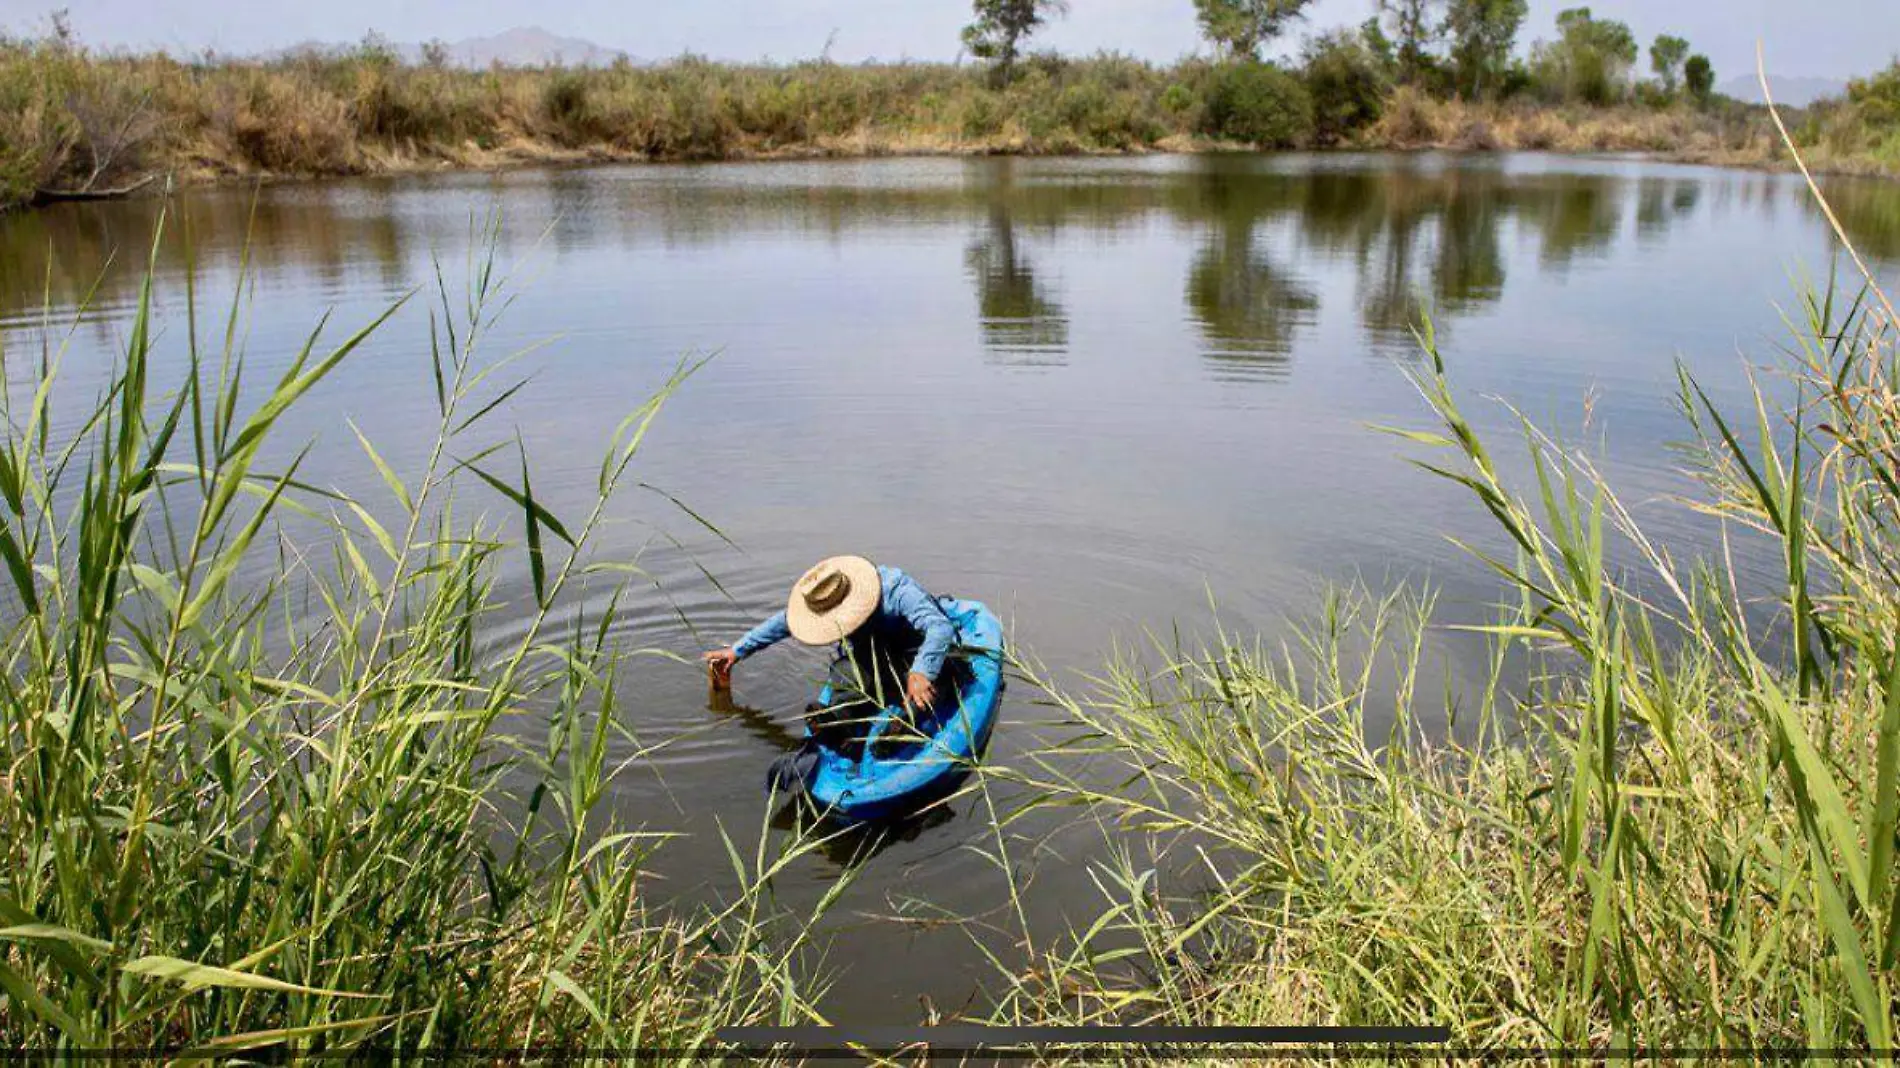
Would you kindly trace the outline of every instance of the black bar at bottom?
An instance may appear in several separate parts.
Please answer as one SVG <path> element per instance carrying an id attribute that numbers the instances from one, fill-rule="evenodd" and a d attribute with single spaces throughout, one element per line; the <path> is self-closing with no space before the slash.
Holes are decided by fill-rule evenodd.
<path id="1" fill-rule="evenodd" d="M 876 1049 L 893 1049 L 922 1044 L 966 1048 L 982 1046 L 1087 1044 L 1096 1045 L 1286 1044 L 1377 1044 L 1384 1045 L 1446 1043 L 1450 1038 L 1449 1028 L 1433 1026 L 1379 1026 L 1357 1027 L 1311 1026 L 1001 1026 L 953 1024 L 937 1026 L 743 1026 L 718 1029 L 715 1036 L 721 1042 L 747 1047 L 791 1046 L 811 1049 L 852 1045 Z"/>

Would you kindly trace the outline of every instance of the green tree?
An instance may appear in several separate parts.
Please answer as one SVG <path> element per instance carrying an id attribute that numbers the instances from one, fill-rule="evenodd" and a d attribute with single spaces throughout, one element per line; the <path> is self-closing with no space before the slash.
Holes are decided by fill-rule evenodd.
<path id="1" fill-rule="evenodd" d="M 1501 81 L 1522 23 L 1528 12 L 1527 0 L 1449 0 L 1446 18 L 1446 32 L 1450 40 L 1454 77 L 1458 91 L 1471 99 L 1481 96 Z"/>
<path id="2" fill-rule="evenodd" d="M 1650 47 L 1649 54 L 1652 71 L 1656 74 L 1666 94 L 1672 96 L 1676 93 L 1683 70 L 1684 63 L 1689 54 L 1690 43 L 1680 37 L 1664 34 L 1658 36 Z"/>
<path id="3" fill-rule="evenodd" d="M 1300 18 L 1312 0 L 1195 0 L 1197 16 L 1204 35 L 1230 58 L 1257 57 L 1261 46 L 1282 35 L 1292 22 Z"/>
<path id="4" fill-rule="evenodd" d="M 1540 44 L 1534 54 L 1535 77 L 1547 96 L 1603 106 L 1623 98 L 1629 72 L 1641 50 L 1628 26 L 1620 21 L 1595 19 L 1588 6 L 1561 11 L 1557 16 L 1558 42 Z"/>
<path id="5" fill-rule="evenodd" d="M 1900 59 L 1896 59 L 1889 67 L 1870 76 L 1854 78 L 1849 81 L 1846 98 L 1854 116 L 1870 131 L 1884 134 L 1900 127 Z"/>
<path id="6" fill-rule="evenodd" d="M 361 39 L 351 57 L 356 61 L 370 67 L 387 68 L 395 66 L 400 63 L 400 56 L 392 43 L 383 34 L 371 29 Z"/>
<path id="7" fill-rule="evenodd" d="M 1416 84 L 1423 80 L 1432 68 L 1432 51 L 1442 30 L 1442 24 L 1433 14 L 1440 0 L 1379 0 L 1379 10 L 1392 29 L 1392 38 L 1395 42 L 1399 79 L 1406 84 Z"/>
<path id="8" fill-rule="evenodd" d="M 1051 17 L 1066 14 L 1067 0 L 974 0 L 975 20 L 961 31 L 964 45 L 973 56 L 994 62 L 997 80 L 1006 83 L 1011 76 L 1020 51 L 1020 43 Z"/>
<path id="9" fill-rule="evenodd" d="M 1709 59 L 1705 55 L 1697 54 L 1688 58 L 1684 68 L 1684 78 L 1686 88 L 1691 97 L 1699 103 L 1706 103 L 1712 96 L 1715 83 L 1715 72 Z"/>
<path id="10" fill-rule="evenodd" d="M 1396 70 L 1396 56 L 1393 43 L 1385 32 L 1379 17 L 1375 16 L 1366 20 L 1360 28 L 1360 35 L 1366 47 L 1388 74 Z"/>

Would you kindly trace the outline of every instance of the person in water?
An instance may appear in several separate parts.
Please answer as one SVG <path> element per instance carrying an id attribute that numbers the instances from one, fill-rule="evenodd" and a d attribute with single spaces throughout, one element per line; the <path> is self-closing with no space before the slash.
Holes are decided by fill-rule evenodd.
<path id="1" fill-rule="evenodd" d="M 940 602 L 900 568 L 877 566 L 861 556 L 838 556 L 821 561 L 796 581 L 785 608 L 748 632 L 733 646 L 703 654 L 717 679 L 727 678 L 735 664 L 789 637 L 811 646 L 837 645 L 830 673 L 831 705 L 815 709 L 814 734 L 853 736 L 880 710 L 900 703 L 917 714 L 932 708 L 956 639 L 956 628 Z"/>

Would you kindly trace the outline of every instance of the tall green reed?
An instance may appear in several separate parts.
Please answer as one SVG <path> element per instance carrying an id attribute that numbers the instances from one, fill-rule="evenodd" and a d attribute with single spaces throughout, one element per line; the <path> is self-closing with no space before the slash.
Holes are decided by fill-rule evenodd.
<path id="1" fill-rule="evenodd" d="M 1883 292 L 1867 277 L 1853 296 L 1836 286 L 1804 295 L 1785 383 L 1756 387 L 1744 419 L 1725 413 L 1685 371 L 1680 398 L 1702 493 L 1684 505 L 1710 516 L 1717 553 L 1684 561 L 1651 534 L 1589 459 L 1522 420 L 1523 466 L 1506 468 L 1466 418 L 1428 323 L 1419 337 L 1429 361 L 1415 379 L 1438 427 L 1395 434 L 1426 453 L 1421 467 L 1466 489 L 1496 522 L 1495 542 L 1464 547 L 1500 579 L 1507 603 L 1494 623 L 1467 628 L 1490 648 L 1489 669 L 1469 692 L 1420 690 L 1435 614 L 1430 594 L 1340 591 L 1296 642 L 1276 649 L 1222 635 L 1203 650 L 1158 643 L 1148 657 L 1119 659 L 1086 697 L 1058 696 L 1091 751 L 1119 754 L 1128 778 L 1110 790 L 1087 784 L 1053 756 L 1016 770 L 1055 802 L 1086 802 L 1121 827 L 1149 831 L 1162 860 L 1123 853 L 1101 873 L 1109 910 L 1002 1000 L 1001 1019 L 1444 1023 L 1460 1043 L 1503 1047 L 1891 1049 L 1900 910 L 1895 851 L 1900 805 L 1900 589 L 1895 572 L 1896 320 Z M 1734 541 L 1746 535 L 1773 546 L 1779 574 L 1769 591 L 1747 588 L 1733 566 Z M 1159 889 L 1162 870 L 1201 890 Z"/>
<path id="2" fill-rule="evenodd" d="M 760 887 L 805 846 L 738 865 L 728 906 L 661 918 L 643 904 L 643 862 L 662 836 L 619 824 L 609 808 L 612 745 L 640 745 L 622 721 L 619 679 L 615 624 L 639 565 L 594 557 L 609 501 L 628 479 L 650 425 L 697 363 L 686 362 L 614 432 L 597 473 L 596 501 L 583 517 L 559 518 L 536 496 L 520 440 L 491 427 L 520 386 L 482 347 L 508 299 L 494 219 L 471 233 L 467 288 L 458 295 L 438 267 L 428 318 L 433 440 L 417 473 L 400 474 L 359 431 L 354 443 L 387 499 L 357 499 L 298 479 L 309 450 L 281 444 L 283 420 L 410 301 L 399 302 L 338 342 L 321 323 L 267 388 L 247 380 L 242 348 L 245 277 L 221 323 L 205 324 L 188 280 L 183 358 L 161 357 L 150 269 L 130 321 L 125 351 L 100 399 L 76 421 L 56 418 L 61 347 L 49 320 L 28 389 L 7 394 L 0 445 L 0 554 L 10 606 L 0 640 L 0 1039 L 12 1046 L 331 1050 L 585 1043 L 695 1051 L 723 1021 L 811 1017 L 792 975 L 802 939 L 778 937 Z M 526 616 L 498 645 L 487 623 L 503 604 L 499 569 L 524 557 L 532 590 Z M 184 366 L 177 389 L 160 394 L 161 358 Z M 515 518 L 500 526 L 485 518 L 498 498 Z"/>

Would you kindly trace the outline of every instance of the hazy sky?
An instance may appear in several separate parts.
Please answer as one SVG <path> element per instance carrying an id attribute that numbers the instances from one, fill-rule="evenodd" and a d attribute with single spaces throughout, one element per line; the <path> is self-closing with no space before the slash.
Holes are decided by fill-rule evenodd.
<path id="1" fill-rule="evenodd" d="M 77 0 L 0 0 L 0 28 L 18 32 L 44 26 L 47 11 L 64 5 L 83 39 L 97 45 L 256 52 L 308 40 L 349 41 L 374 28 L 393 40 L 459 39 L 531 24 L 649 59 L 691 50 L 720 58 L 796 59 L 816 55 L 835 28 L 834 58 L 951 58 L 958 50 L 957 30 L 969 18 L 968 0 L 559 0 Z M 1596 0 L 1593 10 L 1628 22 L 1645 43 L 1659 32 L 1675 32 L 1711 56 L 1722 80 L 1753 69 L 1756 41 L 1766 42 L 1770 68 L 1779 74 L 1845 77 L 1886 65 L 1900 48 L 1900 0 Z M 1165 61 L 1199 47 L 1190 0 L 1072 0 L 1072 11 L 1038 41 L 1071 53 L 1113 49 Z M 1317 0 L 1303 32 L 1363 21 L 1375 0 Z M 1520 44 L 1553 34 L 1554 14 L 1578 0 L 1535 0 Z"/>

